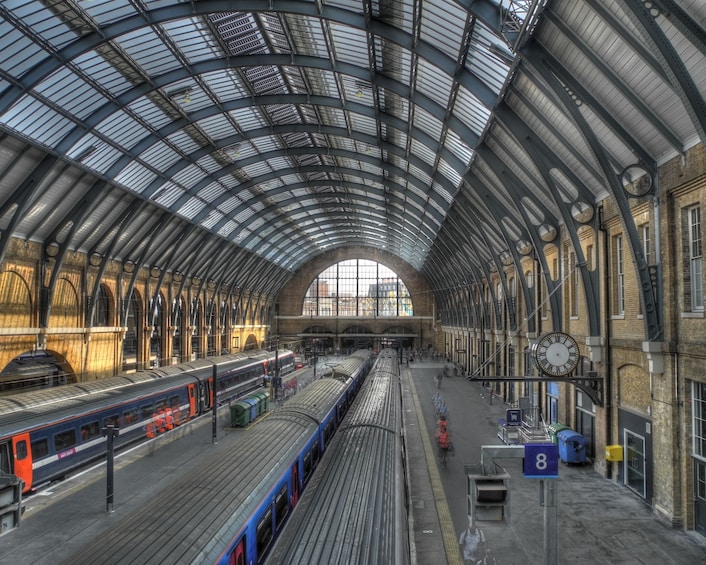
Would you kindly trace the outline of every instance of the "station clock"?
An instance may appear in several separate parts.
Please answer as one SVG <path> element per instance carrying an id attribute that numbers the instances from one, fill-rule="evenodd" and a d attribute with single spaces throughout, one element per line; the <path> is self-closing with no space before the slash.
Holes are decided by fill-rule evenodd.
<path id="1" fill-rule="evenodd" d="M 559 332 L 550 332 L 542 335 L 536 343 L 533 350 L 534 361 L 540 373 L 550 376 L 564 376 L 569 374 L 577 367 L 580 357 L 579 347 L 575 339 L 571 336 L 565 333 Z"/>

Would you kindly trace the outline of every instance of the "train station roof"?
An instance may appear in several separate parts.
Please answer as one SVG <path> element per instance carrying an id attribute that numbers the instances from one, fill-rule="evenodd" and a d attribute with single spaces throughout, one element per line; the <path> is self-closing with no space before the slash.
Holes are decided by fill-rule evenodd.
<path id="1" fill-rule="evenodd" d="M 393 253 L 419 271 L 437 292 L 487 278 L 501 264 L 518 261 L 555 239 L 563 225 L 573 233 L 597 220 L 597 202 L 610 196 L 624 212 L 630 198 L 650 198 L 658 166 L 706 139 L 706 3 L 700 0 L 655 0 L 636 2 L 609 0 L 188 0 L 10 0 L 0 2 L 0 252 L 4 258 L 10 237 L 41 242 L 50 255 L 79 249 L 98 265 L 106 258 L 277 294 L 301 265 L 334 248 L 361 246 Z"/>

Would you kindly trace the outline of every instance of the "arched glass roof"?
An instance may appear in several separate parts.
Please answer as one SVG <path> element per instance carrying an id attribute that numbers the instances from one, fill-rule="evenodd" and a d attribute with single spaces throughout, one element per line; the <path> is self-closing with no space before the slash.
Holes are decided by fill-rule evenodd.
<path id="1" fill-rule="evenodd" d="M 620 192 L 620 171 L 638 162 L 650 175 L 659 163 L 704 140 L 706 127 L 706 5 L 696 0 L 624 3 L 610 0 L 395 0 L 103 1 L 18 0 L 0 3 L 0 127 L 4 133 L 0 166 L 3 228 L 14 236 L 234 284 L 250 283 L 276 293 L 302 264 L 331 249 L 354 245 L 386 250 L 412 265 L 438 290 L 484 277 L 504 253 L 515 261 L 552 229 L 573 223 L 571 208 L 593 208 L 597 200 Z"/>

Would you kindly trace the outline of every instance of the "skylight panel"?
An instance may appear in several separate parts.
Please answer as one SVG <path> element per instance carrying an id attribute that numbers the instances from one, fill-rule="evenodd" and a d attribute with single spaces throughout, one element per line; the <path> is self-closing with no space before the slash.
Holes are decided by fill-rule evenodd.
<path id="1" fill-rule="evenodd" d="M 115 43 L 129 55 L 143 70 L 149 76 L 157 76 L 181 67 L 181 64 L 169 48 L 155 32 L 152 28 L 144 27 L 130 32 L 115 39 Z"/>
<path id="2" fill-rule="evenodd" d="M 149 132 L 139 123 L 123 110 L 119 110 L 108 117 L 96 127 L 97 131 L 111 139 L 116 143 L 127 149 L 131 149 L 136 144 L 143 138 L 149 135 Z"/>
<path id="3" fill-rule="evenodd" d="M 151 166 L 157 170 L 163 170 L 180 161 L 182 156 L 162 141 L 160 141 L 152 145 L 151 145 L 140 155 L 140 159 L 146 164 Z"/>
<path id="4" fill-rule="evenodd" d="M 459 55 L 459 47 L 462 41 L 467 16 L 465 11 L 454 2 L 442 1 L 443 2 L 422 2 L 421 39 L 430 45 L 439 49 L 455 61 Z"/>
<path id="5" fill-rule="evenodd" d="M 163 23 L 162 26 L 191 64 L 201 61 L 222 57 L 223 54 L 218 47 L 217 43 L 214 39 L 212 34 L 208 33 L 201 19 L 183 19 L 185 20 L 168 21 Z"/>
<path id="6" fill-rule="evenodd" d="M 136 161 L 132 161 L 121 171 L 114 178 L 115 182 L 135 192 L 140 193 L 157 177 L 156 173 L 140 163 Z"/>
<path id="7" fill-rule="evenodd" d="M 333 38 L 335 55 L 336 60 L 346 62 L 366 68 L 368 67 L 367 37 L 365 31 L 331 22 L 330 24 L 331 34 Z"/>

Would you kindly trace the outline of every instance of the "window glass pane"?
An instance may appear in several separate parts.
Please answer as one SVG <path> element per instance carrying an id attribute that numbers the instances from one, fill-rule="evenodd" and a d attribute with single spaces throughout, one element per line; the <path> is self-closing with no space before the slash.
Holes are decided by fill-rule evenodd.
<path id="1" fill-rule="evenodd" d="M 394 271 L 376 262 L 368 260 L 347 260 L 329 267 L 320 273 L 311 283 L 305 297 L 303 307 L 303 315 L 314 316 L 368 317 L 379 316 L 413 316 L 413 304 L 409 291 L 404 283 Z"/>

